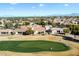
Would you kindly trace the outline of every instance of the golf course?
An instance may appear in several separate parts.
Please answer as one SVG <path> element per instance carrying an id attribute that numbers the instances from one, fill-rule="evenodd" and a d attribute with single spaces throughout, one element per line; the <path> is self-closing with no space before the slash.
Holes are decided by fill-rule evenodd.
<path id="1" fill-rule="evenodd" d="M 0 36 L 0 56 L 73 56 L 71 55 L 75 56 L 79 55 L 79 43 L 71 41 L 66 40 L 62 39 L 64 38 L 60 36 L 48 35 L 43 35 L 45 36 L 39 35 L 34 35 L 36 36 L 31 35 L 25 36 L 18 35 L 15 35 L 11 36 Z"/>
<path id="2" fill-rule="evenodd" d="M 41 40 L 33 40 L 31 41 L 0 41 L 0 51 L 7 51 L 20 52 L 34 52 L 47 51 L 65 51 L 71 49 L 69 47 L 62 43 L 54 42 Z"/>

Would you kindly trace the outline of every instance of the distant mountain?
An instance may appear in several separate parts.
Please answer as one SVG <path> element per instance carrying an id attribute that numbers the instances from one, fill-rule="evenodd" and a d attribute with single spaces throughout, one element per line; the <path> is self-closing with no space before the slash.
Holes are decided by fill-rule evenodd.
<path id="1" fill-rule="evenodd" d="M 71 13 L 73 14 L 69 14 L 68 16 L 79 16 L 79 13 Z"/>
<path id="2" fill-rule="evenodd" d="M 79 16 L 79 13 L 73 13 L 69 14 L 58 14 L 48 15 L 51 16 Z"/>
<path id="3" fill-rule="evenodd" d="M 79 13 L 71 13 L 71 14 L 52 14 L 52 15 L 44 15 L 44 16 L 79 16 Z M 39 16 L 13 16 L 13 15 L 4 15 L 4 16 L 0 16 L 0 17 L 39 17 Z M 41 16 L 40 16 L 41 17 Z"/>

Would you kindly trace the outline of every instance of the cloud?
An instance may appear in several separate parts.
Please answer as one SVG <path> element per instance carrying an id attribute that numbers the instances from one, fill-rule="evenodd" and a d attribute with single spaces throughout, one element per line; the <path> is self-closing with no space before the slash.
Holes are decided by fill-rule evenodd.
<path id="1" fill-rule="evenodd" d="M 12 5 L 16 5 L 18 3 L 9 3 Z"/>
<path id="2" fill-rule="evenodd" d="M 43 4 L 39 4 L 40 7 L 45 5 Z"/>
<path id="3" fill-rule="evenodd" d="M 69 6 L 69 4 L 64 4 L 64 6 Z"/>
<path id="4" fill-rule="evenodd" d="M 35 8 L 37 7 L 33 7 L 31 8 Z"/>

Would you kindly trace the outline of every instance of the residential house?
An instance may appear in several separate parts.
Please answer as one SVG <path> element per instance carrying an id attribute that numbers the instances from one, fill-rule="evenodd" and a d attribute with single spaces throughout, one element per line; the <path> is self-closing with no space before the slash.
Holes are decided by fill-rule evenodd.
<path id="1" fill-rule="evenodd" d="M 52 25 L 46 25 L 45 28 L 47 30 L 51 29 L 52 27 Z"/>
<path id="2" fill-rule="evenodd" d="M 28 27 L 26 26 L 20 26 L 19 28 L 15 29 L 15 34 L 24 35 L 22 34 L 28 30 Z"/>
<path id="3" fill-rule="evenodd" d="M 65 28 L 52 28 L 52 30 L 51 34 L 60 34 L 64 33 L 63 29 Z"/>
<path id="4" fill-rule="evenodd" d="M 15 33 L 15 31 L 11 29 L 0 29 L 0 35 L 11 35 Z"/>
<path id="5" fill-rule="evenodd" d="M 32 28 L 32 29 L 34 32 L 34 34 L 38 34 L 41 33 L 45 34 L 45 28 L 40 25 L 34 25 Z"/>

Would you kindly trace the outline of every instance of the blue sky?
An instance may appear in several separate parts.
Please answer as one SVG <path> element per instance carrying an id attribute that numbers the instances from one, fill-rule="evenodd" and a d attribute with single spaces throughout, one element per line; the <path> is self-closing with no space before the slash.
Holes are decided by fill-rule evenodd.
<path id="1" fill-rule="evenodd" d="M 0 16 L 43 16 L 56 15 L 70 14 L 75 13 L 79 13 L 79 6 L 78 8 L 79 4 L 77 3 L 71 3 L 73 4 L 69 3 L 0 3 Z"/>

